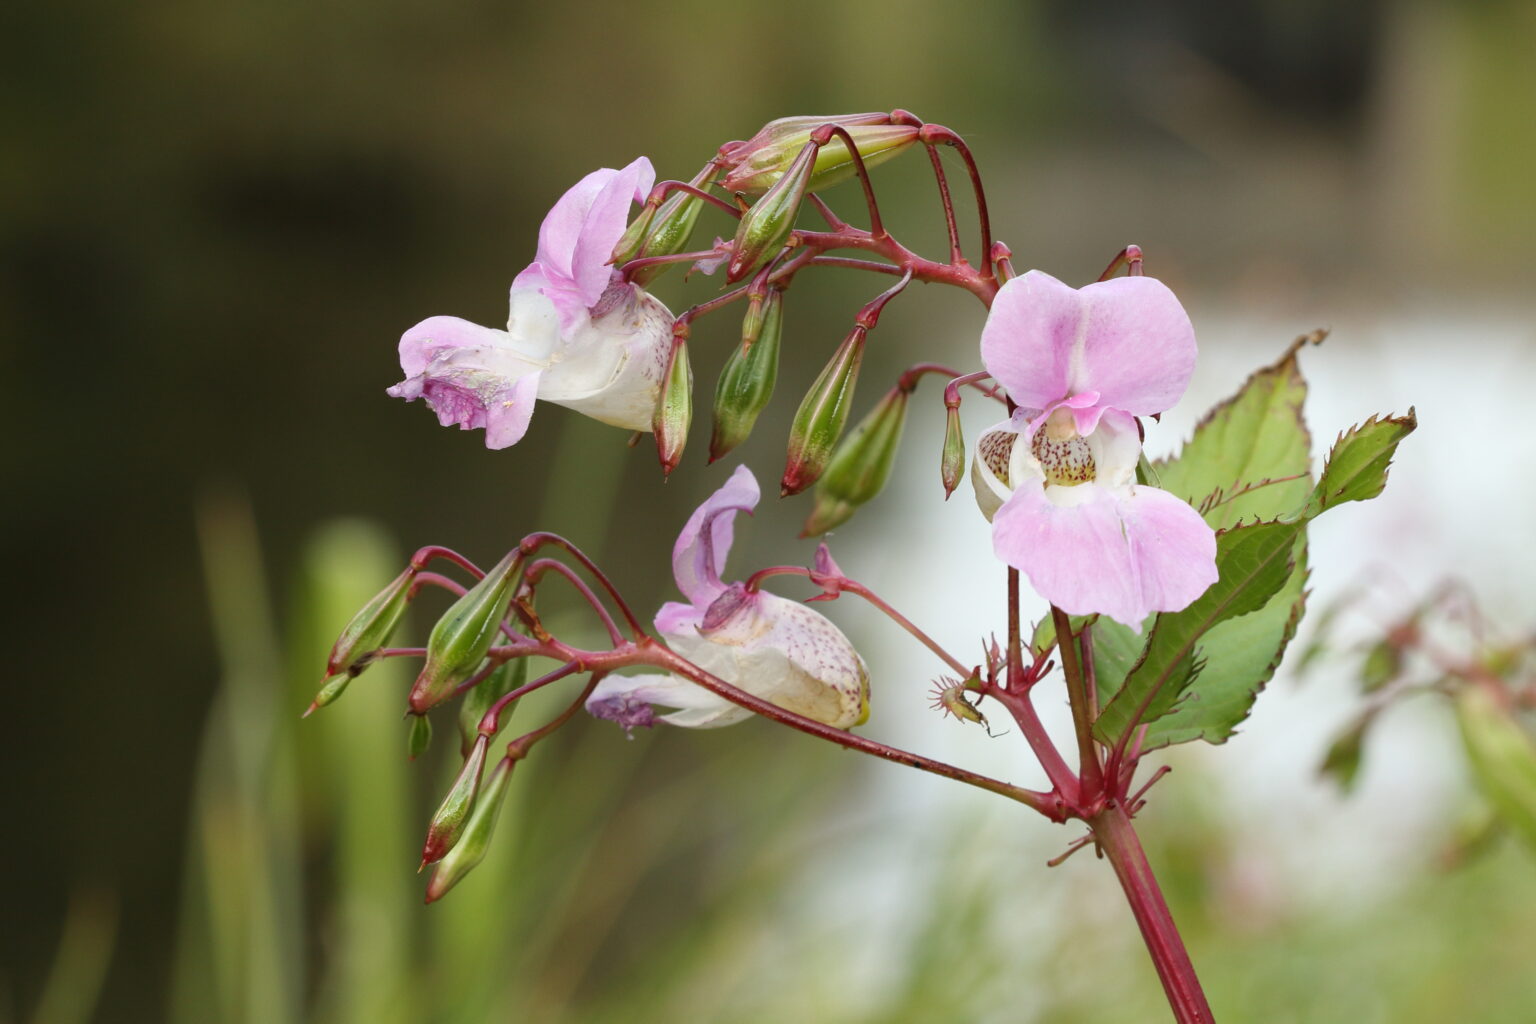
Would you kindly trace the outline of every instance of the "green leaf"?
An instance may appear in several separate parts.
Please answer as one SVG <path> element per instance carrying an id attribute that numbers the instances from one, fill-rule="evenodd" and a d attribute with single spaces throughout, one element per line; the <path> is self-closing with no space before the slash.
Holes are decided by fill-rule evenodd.
<path id="1" fill-rule="evenodd" d="M 1217 624 L 1260 609 L 1285 586 L 1293 568 L 1292 553 L 1305 522 L 1274 521 L 1237 526 L 1217 536 L 1216 563 L 1220 579 L 1183 611 L 1158 615 L 1140 660 L 1133 666 L 1116 696 L 1105 706 L 1094 728 L 1100 739 L 1114 746 L 1137 723 L 1150 721 L 1171 709 L 1193 677 L 1192 667 L 1197 664 L 1196 645 L 1201 636 Z"/>
<path id="2" fill-rule="evenodd" d="M 1131 722 L 1149 725 L 1142 749 L 1199 739 L 1222 743 L 1248 714 L 1258 693 L 1275 672 L 1306 608 L 1306 524 L 1319 513 L 1345 501 L 1370 498 L 1381 492 L 1395 445 L 1415 427 L 1414 417 L 1373 419 L 1341 436 L 1316 488 L 1310 478 L 1310 437 L 1300 412 L 1307 390 L 1295 357 L 1311 336 L 1297 339 L 1276 363 L 1253 374 L 1237 393 L 1208 413 L 1178 457 L 1156 465 L 1157 484 L 1195 504 L 1211 525 L 1224 532 L 1241 521 L 1276 520 L 1266 525 L 1293 529 L 1289 576 L 1257 606 L 1202 623 L 1191 616 L 1195 609 L 1206 606 L 1210 592 L 1188 610 L 1155 618 L 1142 656 L 1122 683 L 1113 646 L 1124 636 L 1095 636 L 1095 655 L 1107 646 L 1107 670 L 1098 674 L 1105 709 L 1095 730 L 1103 738 L 1122 735 Z M 1228 586 L 1232 554 L 1219 539 L 1218 566 L 1222 579 L 1211 592 Z M 1250 605 L 1263 590 L 1243 585 L 1243 600 Z M 1266 571 L 1261 582 L 1266 588 L 1275 582 Z"/>
<path id="3" fill-rule="evenodd" d="M 1196 506 L 1215 529 L 1226 529 L 1242 519 L 1271 519 L 1296 511 L 1311 490 L 1310 469 L 1311 438 L 1301 411 L 1308 389 L 1298 366 L 1297 353 L 1308 338 L 1295 341 L 1277 362 L 1252 374 L 1238 392 L 1209 411 L 1177 457 L 1155 463 L 1155 484 Z"/>
<path id="4" fill-rule="evenodd" d="M 1303 614 L 1306 599 L 1305 538 L 1299 539 L 1292 555 L 1296 565 L 1282 590 L 1258 611 L 1218 624 L 1200 639 L 1200 651 L 1206 663 L 1202 672 L 1167 715 L 1151 723 L 1141 746 L 1144 750 L 1201 739 L 1214 744 L 1223 743 L 1249 714 L 1258 694 L 1273 676 Z"/>
<path id="5" fill-rule="evenodd" d="M 1415 410 L 1411 408 L 1405 417 L 1372 418 L 1340 435 L 1331 451 L 1320 481 L 1305 511 L 1308 518 L 1314 517 L 1327 509 L 1349 501 L 1367 500 L 1380 494 L 1386 483 L 1390 463 L 1399 442 L 1417 427 Z"/>

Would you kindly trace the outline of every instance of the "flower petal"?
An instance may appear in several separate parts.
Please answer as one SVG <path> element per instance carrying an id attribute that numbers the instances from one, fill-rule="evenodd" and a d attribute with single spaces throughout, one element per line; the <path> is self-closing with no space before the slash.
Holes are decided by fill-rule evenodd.
<path id="1" fill-rule="evenodd" d="M 649 725 L 650 720 L 640 706 L 653 704 L 680 710 L 660 717 L 661 721 L 682 727 L 713 728 L 733 724 L 751 717 L 752 713 L 682 678 L 668 675 L 608 676 L 601 681 L 587 700 L 586 709 L 595 716 L 614 720 L 627 728 Z"/>
<path id="2" fill-rule="evenodd" d="M 544 378 L 539 397 L 576 410 L 599 421 L 630 430 L 650 431 L 666 372 L 671 347 L 673 316 L 661 302 L 633 284 L 609 291 L 615 297 L 610 309 L 594 320 L 583 322 L 570 336 Z"/>
<path id="3" fill-rule="evenodd" d="M 1214 532 L 1193 508 L 1167 492 L 1141 485 L 1114 490 L 1093 484 L 1046 489 L 1038 480 L 1023 483 L 994 517 L 994 549 L 1000 558 L 1024 572 L 1040 595 L 1070 614 L 1104 614 L 1139 631 L 1143 621 L 1152 611 L 1174 611 L 1184 608 L 1216 581 Z"/>
<path id="4" fill-rule="evenodd" d="M 701 612 L 726 589 L 721 580 L 720 573 L 733 541 L 733 523 L 737 512 L 753 512 L 760 498 L 758 482 L 747 467 L 739 466 L 725 484 L 694 511 L 677 539 L 673 554 L 674 576 L 679 589 Z"/>
<path id="5" fill-rule="evenodd" d="M 525 435 L 533 410 L 542 367 L 515 350 L 509 334 L 450 317 L 432 317 L 405 332 L 400 343 L 400 359 L 408 378 L 386 390 L 389 395 L 409 400 L 423 398 L 445 426 L 457 425 L 464 429 L 485 428 L 487 448 L 500 449 L 514 444 Z"/>
<path id="6" fill-rule="evenodd" d="M 585 217 L 572 253 L 571 272 L 589 308 L 595 305 L 607 287 L 614 270 L 609 264 L 614 248 L 627 229 L 631 202 L 643 202 L 654 184 L 655 174 L 650 161 L 642 156 L 614 174 L 595 195 Z"/>
<path id="7" fill-rule="evenodd" d="M 601 280 L 588 299 L 588 306 L 596 302 L 607 282 L 606 263 L 615 245 L 626 229 L 629 202 L 642 200 L 654 181 L 654 171 L 648 159 L 640 157 L 622 169 L 601 168 L 588 174 L 564 193 L 547 214 L 540 227 L 536 261 L 553 284 L 576 284 L 584 294 L 591 290 L 594 277 L 592 263 L 603 270 Z M 607 250 L 598 254 L 594 249 L 605 237 Z"/>
<path id="8" fill-rule="evenodd" d="M 1192 373 L 1197 351 L 1193 327 L 1176 297 L 1162 282 L 1146 277 L 1121 278 L 1073 289 L 1042 271 L 1033 270 L 1006 283 L 997 294 L 982 333 L 982 361 L 1018 405 L 1047 409 L 1072 395 L 1097 391 L 1095 406 L 1117 408 L 1138 416 L 1163 412 L 1180 398 Z M 1085 409 L 1079 417 L 1082 434 L 1093 428 L 1091 411 Z"/>
<path id="9" fill-rule="evenodd" d="M 1171 290 L 1159 280 L 1145 276 L 1119 278 L 1086 286 L 1080 293 L 1087 309 L 1080 367 L 1074 367 L 1073 390 L 1096 389 L 1100 394 L 1098 404 L 1141 416 L 1162 412 L 1176 404 L 1188 385 L 1197 358 L 1197 345 L 1191 320 Z"/>

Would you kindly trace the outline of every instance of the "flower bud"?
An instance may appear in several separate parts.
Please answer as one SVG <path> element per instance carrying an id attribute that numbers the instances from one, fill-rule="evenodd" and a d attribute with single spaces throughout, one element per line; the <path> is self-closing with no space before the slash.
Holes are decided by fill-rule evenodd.
<path id="1" fill-rule="evenodd" d="M 351 677 L 359 674 L 369 663 L 364 656 L 386 644 L 403 615 L 417 571 L 416 567 L 409 567 L 359 610 L 337 639 L 329 655 L 326 671 L 327 678 L 344 673 Z M 316 697 L 316 706 L 323 706 L 340 695 L 343 684 L 326 701 Z M 321 690 L 322 696 L 330 689 L 328 685 Z"/>
<path id="2" fill-rule="evenodd" d="M 478 790 L 490 737 L 479 735 L 466 756 L 460 772 L 445 798 L 432 818 L 424 845 L 421 863 L 422 867 L 441 860 L 459 840 L 469 819 Z"/>
<path id="3" fill-rule="evenodd" d="M 816 489 L 814 507 L 802 531 L 802 537 L 819 535 L 851 518 L 858 507 L 872 499 L 883 487 L 889 477 L 900 442 L 910 393 L 898 386 L 891 389 L 838 447 Z"/>
<path id="4" fill-rule="evenodd" d="M 453 604 L 433 628 L 427 643 L 425 664 L 410 693 L 409 702 L 411 710 L 419 715 L 451 696 L 457 686 L 471 677 L 479 670 L 498 633 L 501 621 L 506 614 L 516 579 L 520 576 L 521 559 L 516 551 L 509 554 Z"/>
<path id="5" fill-rule="evenodd" d="M 817 117 L 792 117 L 770 122 L 751 139 L 722 147 L 719 159 L 728 172 L 720 184 L 730 192 L 761 193 L 779 181 L 816 129 L 826 124 L 838 124 L 848 131 L 868 169 L 898 154 L 919 138 L 919 130 L 916 126 L 888 124 L 889 114 L 867 113 L 852 115 Z M 857 170 L 841 136 L 835 136 L 817 153 L 808 188 L 811 192 L 822 190 L 854 176 Z"/>
<path id="6" fill-rule="evenodd" d="M 659 458 L 665 476 L 680 463 L 692 417 L 692 373 L 685 339 L 675 336 L 663 390 L 657 405 L 653 423 L 653 429 Z"/>
<path id="7" fill-rule="evenodd" d="M 432 728 L 430 720 L 424 715 L 413 715 L 408 738 L 408 755 L 411 760 L 415 760 L 429 748 L 432 734 Z"/>
<path id="8" fill-rule="evenodd" d="M 966 454 L 962 427 L 958 407 L 950 407 L 947 411 L 946 427 L 941 458 L 941 473 L 946 499 L 952 494 L 963 477 L 965 468 Z"/>
<path id="9" fill-rule="evenodd" d="M 741 344 L 731 351 L 717 381 L 713 412 L 713 427 L 710 445 L 710 462 L 720 458 L 749 436 L 758 417 L 770 400 L 777 378 L 782 322 L 782 289 L 769 288 L 764 296 L 752 295 L 747 315 L 744 319 Z"/>
<path id="10" fill-rule="evenodd" d="M 797 494 L 815 482 L 826 468 L 832 449 L 845 427 L 863 353 L 867 330 L 859 325 L 847 335 L 803 399 L 792 423 L 785 470 L 781 482 L 781 495 Z"/>
<path id="11" fill-rule="evenodd" d="M 483 859 L 489 847 L 515 762 L 504 757 L 498 762 L 474 803 L 473 808 L 458 840 L 437 863 L 427 888 L 426 902 L 431 903 L 441 898 Z"/>
<path id="12" fill-rule="evenodd" d="M 355 672 L 347 672 L 339 675 L 328 677 L 309 706 L 302 714 L 301 718 L 307 718 L 317 710 L 328 705 L 338 699 L 355 676 Z M 365 667 L 368 662 L 364 662 L 358 668 Z"/>
<path id="13" fill-rule="evenodd" d="M 688 247 L 704 201 L 697 196 L 678 191 L 670 196 L 662 205 L 655 219 L 655 225 L 638 254 L 641 258 L 673 256 L 685 251 Z M 630 277 L 637 283 L 645 287 L 674 264 L 660 263 L 638 269 Z M 690 183 L 696 188 L 705 189 L 719 169 L 712 164 L 705 167 Z"/>
<path id="14" fill-rule="evenodd" d="M 528 658 L 520 657 L 503 662 L 486 678 L 468 692 L 460 704 L 458 722 L 461 744 L 461 757 L 468 757 L 472 748 L 479 738 L 479 727 L 482 719 L 491 706 L 504 695 L 521 686 L 527 681 Z M 503 725 L 509 719 L 514 703 L 501 711 Z"/>
<path id="15" fill-rule="evenodd" d="M 727 283 L 737 283 L 780 251 L 791 234 L 807 189 L 818 148 L 815 144 L 807 143 L 779 180 L 749 209 L 743 214 L 733 242 L 731 258 L 726 271 Z"/>

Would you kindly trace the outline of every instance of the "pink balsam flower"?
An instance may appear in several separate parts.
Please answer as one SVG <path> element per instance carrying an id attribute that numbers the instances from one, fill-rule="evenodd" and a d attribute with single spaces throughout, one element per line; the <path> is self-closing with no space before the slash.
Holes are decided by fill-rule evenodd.
<path id="1" fill-rule="evenodd" d="M 626 228 L 631 201 L 642 202 L 654 183 L 654 170 L 643 156 L 621 170 L 604 168 L 587 175 L 560 198 L 541 224 L 536 259 L 512 282 L 507 330 L 486 328 L 455 317 L 433 316 L 404 332 L 398 347 L 405 380 L 387 390 L 390 395 L 408 400 L 423 398 L 445 426 L 457 424 L 463 429 L 485 428 L 488 449 L 512 446 L 525 435 L 536 398 L 564 405 L 606 423 L 632 430 L 649 431 L 670 352 L 672 316 L 664 305 L 635 284 L 619 281 L 607 261 Z"/>
<path id="2" fill-rule="evenodd" d="M 676 653 L 729 683 L 788 710 L 842 729 L 862 723 L 868 714 L 868 678 L 866 666 L 848 639 L 824 616 L 801 604 L 761 590 L 748 592 L 742 583 L 723 583 L 720 572 L 732 544 L 735 516 L 755 509 L 760 497 L 759 485 L 747 467 L 738 467 L 728 481 L 693 513 L 674 545 L 674 577 L 687 602 L 667 602 L 655 617 L 655 626 Z M 657 718 L 649 705 L 678 709 L 659 719 L 677 726 L 707 728 L 727 725 L 750 718 L 752 713 L 676 675 L 660 674 L 605 678 L 586 701 L 589 712 L 629 727 L 652 725 Z"/>
<path id="3" fill-rule="evenodd" d="M 1165 411 L 1183 395 L 1198 351 L 1191 322 L 1176 297 L 1163 283 L 1149 277 L 1126 277 L 1074 289 L 1038 270 L 1006 282 L 996 296 L 980 340 L 983 364 L 1019 407 L 1010 420 L 992 427 L 979 439 L 972 474 L 979 505 L 993 524 L 994 550 L 1001 559 L 1024 573 L 1041 596 L 1070 614 L 1103 614 L 1138 630 L 1149 613 L 1184 609 L 1217 580 L 1214 531 L 1191 506 L 1168 492 L 1136 482 L 1141 443 L 1137 418 Z"/>

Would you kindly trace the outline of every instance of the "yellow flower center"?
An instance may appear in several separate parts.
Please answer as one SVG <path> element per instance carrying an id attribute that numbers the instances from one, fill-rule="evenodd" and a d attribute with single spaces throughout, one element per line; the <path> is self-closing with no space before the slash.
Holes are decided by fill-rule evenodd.
<path id="1" fill-rule="evenodd" d="M 1034 435 L 1031 451 L 1040 464 L 1048 485 L 1074 486 L 1096 479 L 1096 467 L 1092 452 L 1087 440 L 1078 434 L 1072 411 L 1063 407 L 1054 410 Z"/>

